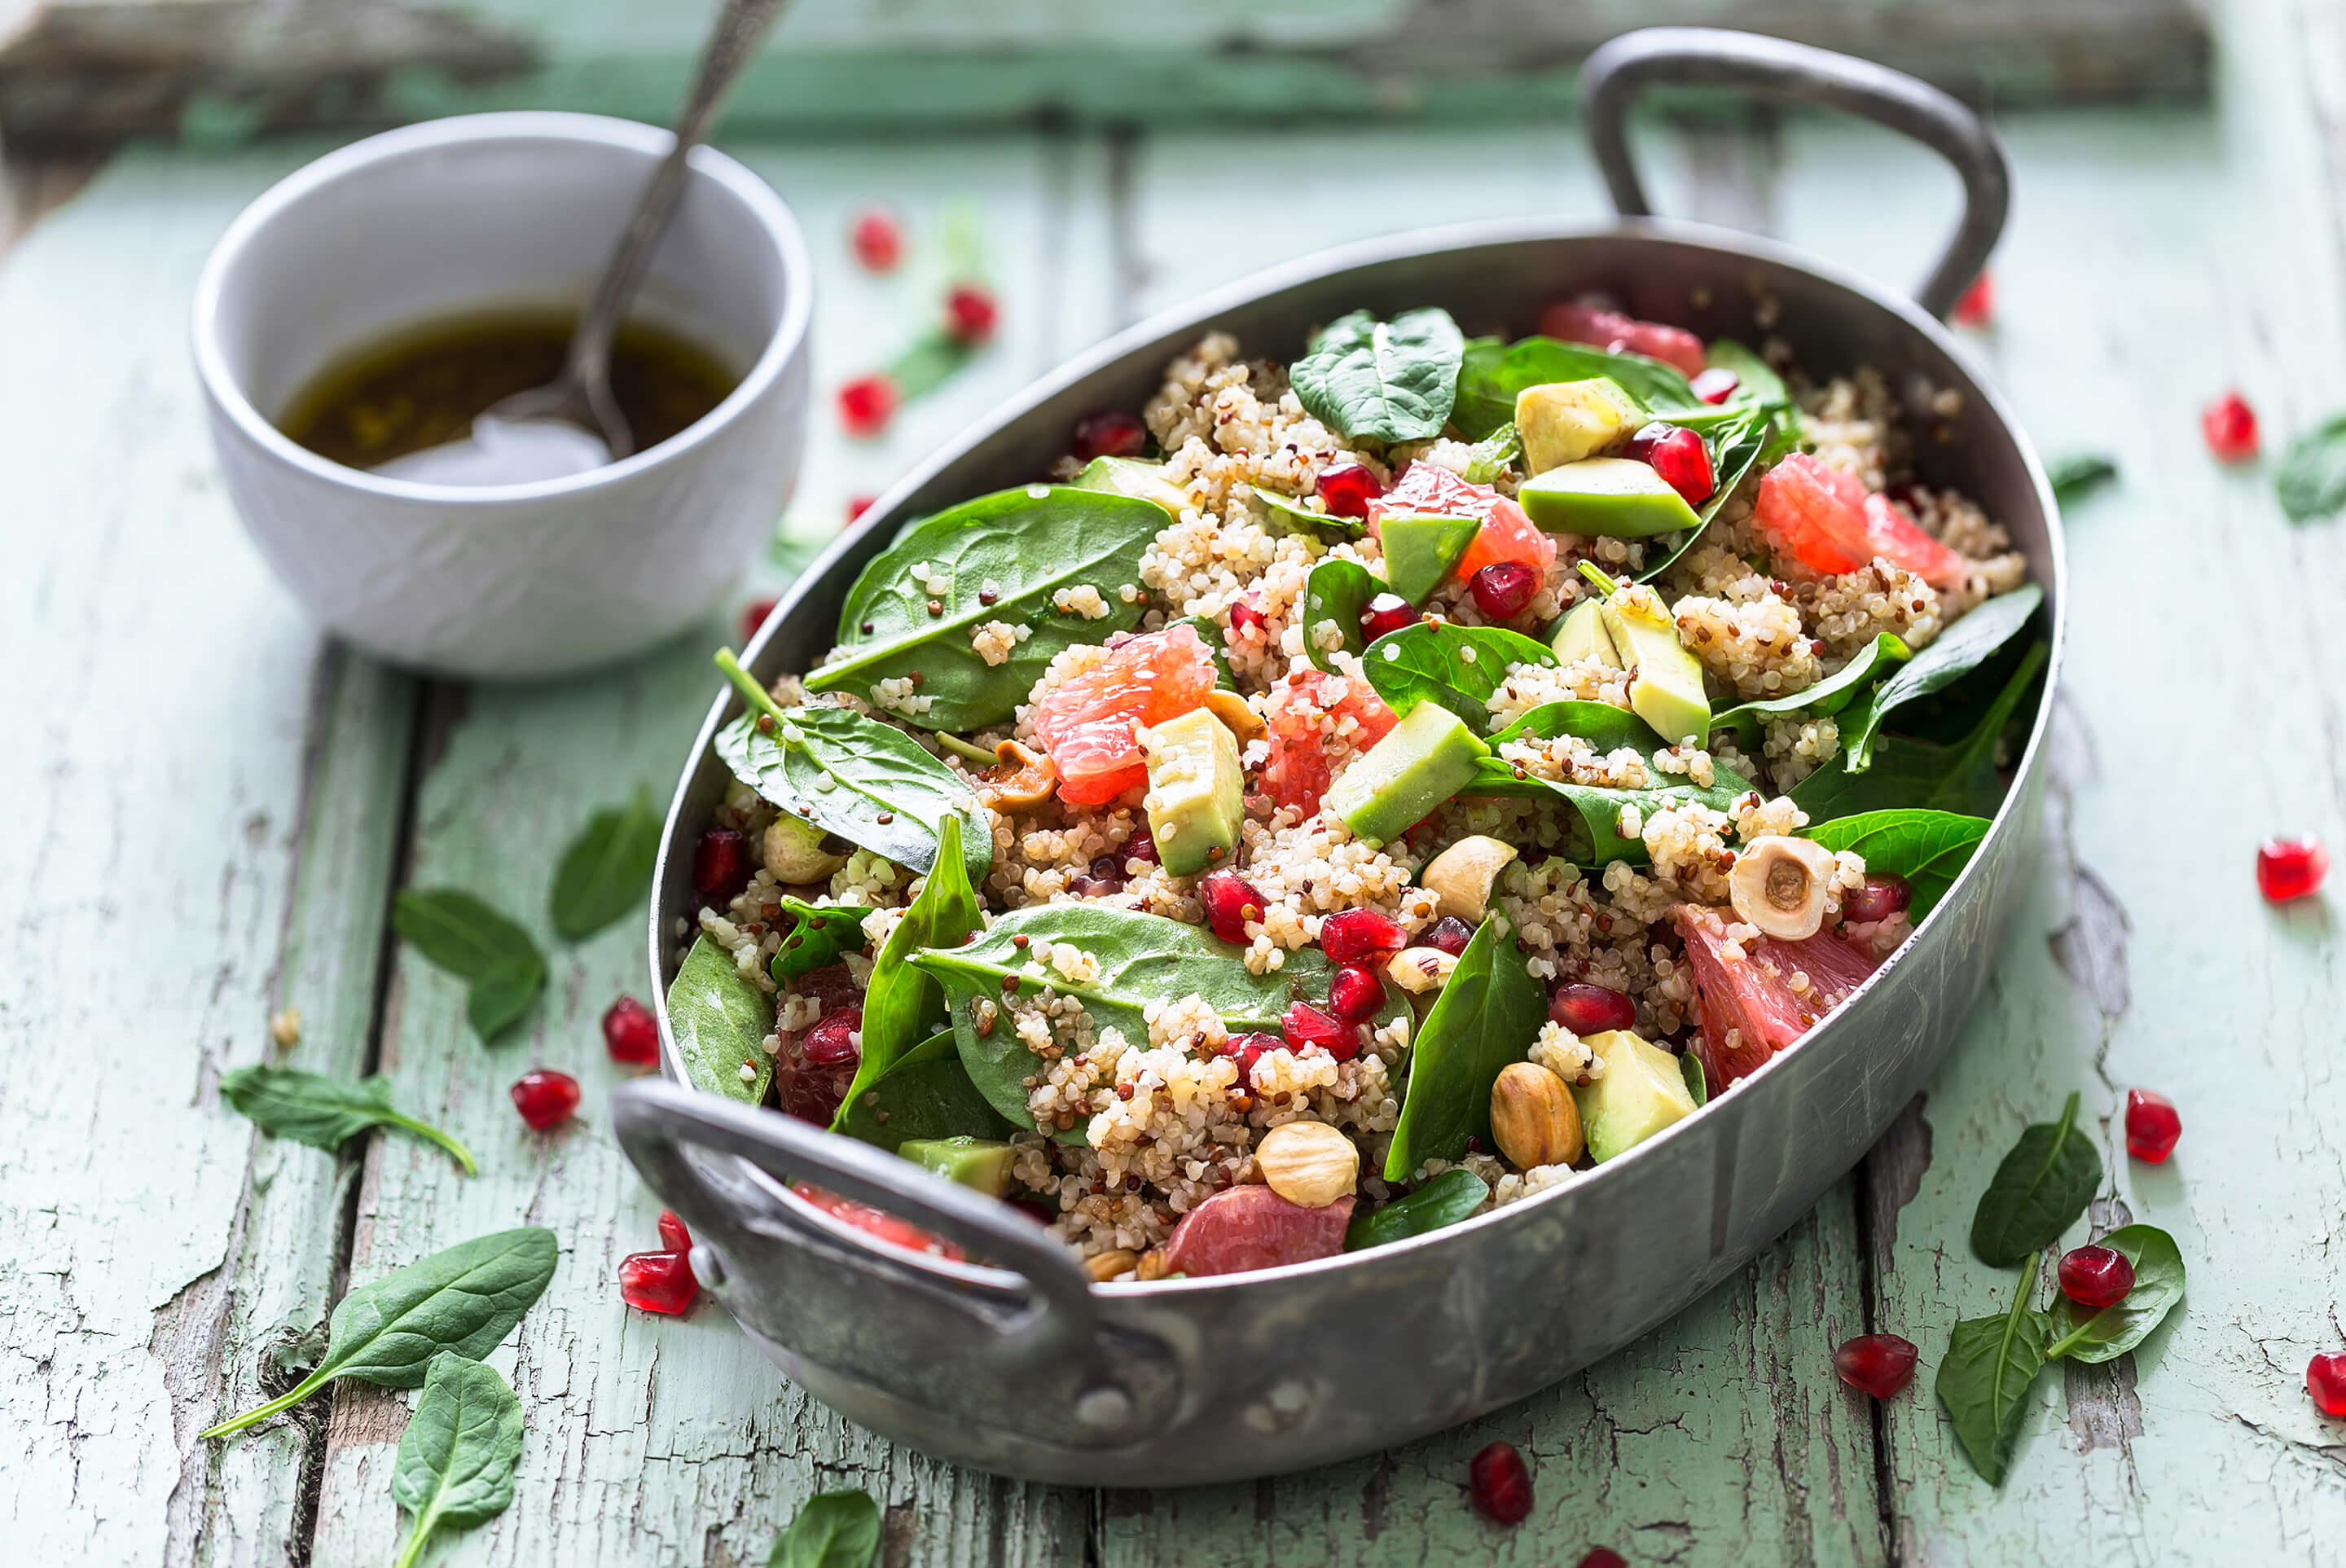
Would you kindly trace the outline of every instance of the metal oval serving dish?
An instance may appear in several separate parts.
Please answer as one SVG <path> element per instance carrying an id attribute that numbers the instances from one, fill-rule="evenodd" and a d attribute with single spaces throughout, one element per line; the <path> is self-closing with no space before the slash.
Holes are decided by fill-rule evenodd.
<path id="1" fill-rule="evenodd" d="M 1291 358 L 1313 327 L 1350 310 L 1445 306 L 1467 331 L 1523 332 L 1549 300 L 1601 289 L 1639 315 L 1749 341 L 1781 335 L 1818 378 L 1871 364 L 1914 398 L 1923 476 L 1964 490 L 2008 529 L 2048 596 L 2052 645 L 2045 694 L 2007 798 L 1972 863 L 1919 931 L 1835 1015 L 1698 1114 L 1574 1183 L 1411 1241 L 1311 1263 L 1210 1279 L 1093 1287 L 1069 1252 L 1019 1214 L 874 1148 L 684 1087 L 664 1007 L 665 1077 L 623 1087 L 613 1104 L 617 1134 L 648 1184 L 691 1224 L 700 1278 L 775 1362 L 816 1397 L 894 1441 L 983 1469 L 1043 1481 L 1115 1485 L 1201 1483 L 1304 1468 L 1407 1441 L 1516 1400 L 1620 1348 L 1695 1300 L 1790 1227 L 1875 1140 L 1938 1062 L 1979 993 L 2020 895 L 2039 814 L 2046 718 L 2061 667 L 2066 601 L 2061 530 L 2045 474 L 1999 395 L 1979 382 L 1930 311 L 1780 245 L 1697 226 L 1640 219 L 1597 225 L 1520 221 L 1457 226 L 1354 245 L 1277 269 L 1126 331 L 1038 384 L 895 487 L 799 582 L 748 654 L 760 679 L 805 669 L 826 651 L 845 590 L 904 519 L 1043 474 L 1083 414 L 1143 404 L 1169 361 L 1209 328 L 1234 331 L 1249 351 Z M 1659 30 L 1617 41 L 1590 64 L 1600 148 L 1625 210 L 1643 210 L 1618 148 L 1620 102 L 1647 76 L 1730 80 L 1906 121 L 1959 161 L 1973 211 L 1924 294 L 1942 311 L 1979 265 L 2002 220 L 2001 153 L 1968 112 L 1916 84 L 1852 61 L 1736 35 Z M 672 923 L 691 912 L 690 847 L 729 777 L 711 745 L 731 698 L 713 705 L 671 806 L 654 897 L 650 957 L 655 994 L 664 994 L 678 957 Z M 787 1191 L 796 1178 L 883 1207 L 954 1240 L 994 1267 L 913 1255 L 842 1225 Z M 1960 394 L 1956 412 L 1924 414 L 1926 388 Z"/>

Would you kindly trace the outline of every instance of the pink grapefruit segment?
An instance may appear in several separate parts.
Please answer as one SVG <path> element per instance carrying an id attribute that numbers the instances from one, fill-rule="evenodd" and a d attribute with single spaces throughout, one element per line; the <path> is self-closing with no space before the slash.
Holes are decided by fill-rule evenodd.
<path id="1" fill-rule="evenodd" d="M 1829 931 L 1796 942 L 1760 937 L 1742 942 L 1743 957 L 1729 956 L 1726 921 L 1719 911 L 1684 904 L 1673 911 L 1698 995 L 1701 1029 L 1696 1046 L 1714 1093 L 1749 1074 L 1798 1039 L 1852 993 L 1877 967 L 1869 952 Z"/>
<path id="2" fill-rule="evenodd" d="M 1195 629 L 1185 624 L 1134 637 L 1112 648 L 1100 663 L 1062 682 L 1036 703 L 1032 725 L 1060 775 L 1060 799 L 1071 805 L 1101 805 L 1146 782 L 1147 771 L 1136 732 L 1195 709 L 1216 683 L 1211 654 Z"/>

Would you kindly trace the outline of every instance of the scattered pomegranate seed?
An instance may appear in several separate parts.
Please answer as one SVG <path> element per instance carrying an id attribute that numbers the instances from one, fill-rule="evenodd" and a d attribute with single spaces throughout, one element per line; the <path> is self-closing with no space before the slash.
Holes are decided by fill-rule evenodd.
<path id="1" fill-rule="evenodd" d="M 2237 391 L 2230 391 L 2208 406 L 2200 415 L 2204 438 L 2211 453 L 2221 463 L 2239 463 L 2256 456 L 2259 444 L 2258 419 L 2251 408 Z"/>
<path id="2" fill-rule="evenodd" d="M 850 498 L 846 505 L 845 525 L 853 525 L 875 503 L 877 498 L 870 495 L 857 495 Z"/>
<path id="3" fill-rule="evenodd" d="M 1286 1042 L 1278 1034 L 1257 1032 L 1229 1037 L 1221 1053 L 1232 1058 L 1237 1064 L 1238 1075 L 1233 1087 L 1236 1092 L 1251 1093 L 1251 1071 L 1255 1063 L 1267 1053 L 1286 1048 Z"/>
<path id="4" fill-rule="evenodd" d="M 697 891 L 720 907 L 728 903 L 745 887 L 752 872 L 746 836 L 731 829 L 713 829 L 704 832 L 696 844 L 693 863 L 693 881 Z"/>
<path id="5" fill-rule="evenodd" d="M 1230 620 L 1234 631 L 1262 630 L 1268 626 L 1267 617 L 1253 596 L 1246 596 L 1234 600 L 1229 606 Z"/>
<path id="6" fill-rule="evenodd" d="M 835 1067 L 860 1061 L 860 1045 L 853 1037 L 862 1028 L 862 1009 L 855 1007 L 840 1007 L 825 1014 L 807 1031 L 800 1042 L 799 1054 L 803 1062 L 824 1067 Z"/>
<path id="7" fill-rule="evenodd" d="M 1617 991 L 1591 983 L 1573 983 L 1558 985 L 1551 996 L 1549 1013 L 1551 1020 L 1575 1034 L 1583 1035 L 1636 1027 L 1636 1009 L 1632 998 Z"/>
<path id="8" fill-rule="evenodd" d="M 1305 1002 L 1293 1002 L 1282 1019 L 1283 1033 L 1291 1048 L 1300 1050 L 1307 1046 L 1319 1046 L 1338 1061 L 1348 1061 L 1357 1054 L 1360 1041 L 1353 1026 Z"/>
<path id="9" fill-rule="evenodd" d="M 2346 1354 L 2331 1352 L 2314 1355 L 2309 1362 L 2306 1374 L 2308 1392 L 2324 1415 L 2335 1418 L 2346 1417 Z"/>
<path id="10" fill-rule="evenodd" d="M 899 403 L 899 392 L 892 380 L 883 372 L 876 372 L 856 378 L 842 387 L 837 396 L 841 421 L 850 435 L 861 438 L 875 437 L 885 429 Z"/>
<path id="11" fill-rule="evenodd" d="M 1068 885 L 1081 896 L 1097 897 L 1122 891 L 1127 881 L 1123 858 L 1119 853 L 1096 857 L 1089 865 L 1086 876 L 1072 879 Z"/>
<path id="12" fill-rule="evenodd" d="M 1918 1358 L 1917 1347 L 1899 1335 L 1878 1333 L 1851 1338 L 1838 1348 L 1834 1357 L 1835 1371 L 1847 1385 L 1878 1400 L 1887 1400 L 1903 1390 L 1912 1379 Z"/>
<path id="13" fill-rule="evenodd" d="M 1233 871 L 1225 870 L 1209 872 L 1200 882 L 1199 894 L 1210 927 L 1219 938 L 1237 944 L 1248 941 L 1244 927 L 1249 920 L 1260 921 L 1268 903 L 1261 893 Z"/>
<path id="14" fill-rule="evenodd" d="M 1317 478 L 1317 491 L 1331 515 L 1357 518 L 1367 516 L 1369 501 L 1383 493 L 1372 473 L 1362 464 L 1342 463 L 1322 471 Z"/>
<path id="15" fill-rule="evenodd" d="M 2088 1245 L 2075 1248 L 2063 1255 L 2056 1268 L 2060 1290 L 2073 1302 L 2091 1311 L 2098 1311 L 2122 1301 L 2135 1285 L 2135 1271 L 2125 1255 L 2106 1247 Z"/>
<path id="16" fill-rule="evenodd" d="M 1708 500 L 1717 486 L 1708 447 L 1697 431 L 1658 422 L 1646 425 L 1631 439 L 1626 456 L 1647 463 L 1691 505 L 1699 505 Z"/>
<path id="17" fill-rule="evenodd" d="M 1508 621 L 1522 614 L 1531 602 L 1539 585 L 1539 578 L 1527 565 L 1516 560 L 1502 560 L 1481 567 L 1470 578 L 1470 589 L 1477 607 L 1486 619 L 1496 622 Z"/>
<path id="18" fill-rule="evenodd" d="M 639 1310 L 661 1315 L 681 1315 L 689 1309 L 698 1297 L 699 1286 L 685 1255 L 672 1251 L 653 1251 L 630 1255 L 621 1260 L 618 1271 L 621 1298 L 626 1304 Z"/>
<path id="19" fill-rule="evenodd" d="M 852 245 L 859 262 L 868 270 L 877 272 L 891 271 L 902 259 L 903 240 L 901 227 L 892 213 L 874 208 L 861 214 L 855 219 L 851 231 Z"/>
<path id="20" fill-rule="evenodd" d="M 673 1210 L 664 1209 L 658 1217 L 658 1229 L 665 1249 L 680 1254 L 688 1252 L 691 1243 L 689 1233 L 684 1222 Z"/>
<path id="21" fill-rule="evenodd" d="M 2150 1163 L 2162 1163 L 2168 1159 L 2179 1138 L 2181 1125 L 2177 1107 L 2168 1097 L 2152 1091 L 2137 1088 L 2127 1091 L 2125 1122 L 2126 1141 L 2130 1156 Z"/>
<path id="22" fill-rule="evenodd" d="M 779 601 L 771 598 L 754 600 L 744 611 L 741 622 L 741 640 L 745 645 L 754 638 Z"/>
<path id="23" fill-rule="evenodd" d="M 1627 1562 L 1618 1553 L 1605 1547 L 1596 1547 L 1587 1552 L 1578 1563 L 1577 1568 L 1628 1568 Z"/>
<path id="24" fill-rule="evenodd" d="M 613 1060 L 631 1064 L 648 1065 L 658 1062 L 659 1044 L 657 1023 L 650 1012 L 631 995 L 622 995 L 602 1014 L 601 1026 L 608 1054 Z"/>
<path id="25" fill-rule="evenodd" d="M 1136 828 L 1117 852 L 1123 861 L 1139 860 L 1153 865 L 1161 863 L 1150 830 L 1144 826 Z"/>
<path id="26" fill-rule="evenodd" d="M 955 286 L 949 291 L 946 301 L 946 330 L 956 341 L 973 345 L 987 341 L 994 332 L 998 319 L 998 306 L 992 292 L 979 284 L 964 283 Z"/>
<path id="27" fill-rule="evenodd" d="M 1110 411 L 1089 415 L 1076 425 L 1073 437 L 1074 454 L 1079 462 L 1087 463 L 1098 457 L 1137 457 L 1146 449 L 1149 432 L 1138 416 L 1121 411 Z"/>
<path id="28" fill-rule="evenodd" d="M 1863 887 L 1842 895 L 1842 917 L 1845 921 L 1862 923 L 1881 921 L 1908 908 L 1911 902 L 1911 887 L 1903 878 L 1888 874 L 1869 874 Z"/>
<path id="29" fill-rule="evenodd" d="M 1474 936 L 1474 928 L 1458 916 L 1445 916 L 1436 921 L 1424 934 L 1423 943 L 1454 956 L 1463 954 Z"/>
<path id="30" fill-rule="evenodd" d="M 1378 594 L 1372 599 L 1362 616 L 1362 629 L 1365 639 L 1372 641 L 1390 633 L 1418 623 L 1423 618 L 1422 614 L 1406 601 L 1390 592 Z"/>
<path id="31" fill-rule="evenodd" d="M 1372 908 L 1352 908 L 1330 915 L 1321 921 L 1320 943 L 1331 962 L 1341 965 L 1364 964 L 1399 951 L 1408 944 L 1407 934 L 1398 921 Z"/>
<path id="32" fill-rule="evenodd" d="M 1530 1513 L 1534 1499 L 1529 1472 L 1517 1449 L 1504 1441 L 1494 1441 L 1474 1456 L 1469 1466 L 1469 1497 L 1474 1508 L 1495 1523 L 1511 1527 L 1519 1523 Z"/>
<path id="33" fill-rule="evenodd" d="M 2319 891 L 2325 879 L 2329 862 L 2326 848 L 2318 838 L 2309 835 L 2301 838 L 2267 840 L 2257 851 L 2257 880 L 2263 897 L 2270 902 L 2280 903 L 2310 895 Z"/>
<path id="34" fill-rule="evenodd" d="M 1692 380 L 1691 385 L 1698 397 L 1707 404 L 1718 405 L 1726 402 L 1739 387 L 1739 377 L 1733 372 L 1719 367 L 1713 367 L 1705 370 Z"/>
<path id="35" fill-rule="evenodd" d="M 511 1085 L 510 1095 L 523 1120 L 536 1131 L 546 1131 L 572 1116 L 581 1100 L 580 1086 L 575 1078 L 559 1071 L 540 1068 L 528 1071 Z"/>
<path id="36" fill-rule="evenodd" d="M 1348 1024 L 1366 1023 L 1384 1003 L 1385 993 L 1382 980 L 1370 969 L 1355 964 L 1349 964 L 1338 969 L 1331 983 L 1330 1009 L 1339 1020 Z"/>
<path id="37" fill-rule="evenodd" d="M 1952 311 L 1952 319 L 1958 324 L 1977 328 L 1988 326 L 1994 318 L 1994 290 L 1992 274 L 1984 269 L 1959 298 Z"/>

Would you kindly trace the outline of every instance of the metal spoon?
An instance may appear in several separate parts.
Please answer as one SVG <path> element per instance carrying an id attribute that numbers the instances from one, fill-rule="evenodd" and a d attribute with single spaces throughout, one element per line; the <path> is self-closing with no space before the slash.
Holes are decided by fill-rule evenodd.
<path id="1" fill-rule="evenodd" d="M 617 328 L 648 268 L 651 252 L 676 212 L 688 173 L 688 155 L 706 137 L 723 100 L 787 0 L 726 0 L 700 56 L 698 73 L 677 121 L 674 145 L 652 175 L 570 340 L 563 370 L 555 382 L 505 397 L 477 416 L 470 437 L 396 457 L 372 470 L 381 475 L 424 482 L 471 485 L 523 483 L 589 471 L 632 454 L 636 442 L 610 387 L 610 356 Z"/>

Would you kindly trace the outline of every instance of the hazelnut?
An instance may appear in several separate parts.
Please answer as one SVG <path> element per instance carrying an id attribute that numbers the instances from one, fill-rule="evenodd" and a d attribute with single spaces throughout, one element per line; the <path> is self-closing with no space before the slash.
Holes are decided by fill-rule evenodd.
<path id="1" fill-rule="evenodd" d="M 1780 835 L 1762 835 L 1741 849 L 1729 875 L 1729 898 L 1737 917 L 1769 937 L 1798 941 L 1816 934 L 1823 923 L 1829 883 L 1836 864 L 1833 852 L 1815 841 Z"/>
<path id="2" fill-rule="evenodd" d="M 1117 1276 L 1135 1269 L 1139 1262 L 1139 1254 L 1130 1249 L 1111 1249 L 1092 1256 L 1085 1260 L 1083 1267 L 1093 1282 L 1103 1283 L 1113 1280 Z"/>
<path id="3" fill-rule="evenodd" d="M 787 813 L 778 816 L 765 830 L 761 841 L 761 859 L 765 868 L 780 883 L 797 885 L 823 881 L 847 863 L 848 854 L 830 852 L 825 847 L 828 835 L 820 827 Z"/>
<path id="4" fill-rule="evenodd" d="M 1051 799 L 1057 784 L 1056 768 L 1047 755 L 1038 755 L 1014 740 L 1003 740 L 996 748 L 997 765 L 976 791 L 984 804 L 1000 813 L 1031 810 Z"/>
<path id="5" fill-rule="evenodd" d="M 1200 704 L 1229 730 L 1242 747 L 1247 743 L 1263 738 L 1267 733 L 1267 726 L 1244 697 L 1236 692 L 1217 687 L 1208 692 Z"/>
<path id="6" fill-rule="evenodd" d="M 1568 1165 L 1578 1159 L 1584 1148 L 1583 1129 L 1576 1101 L 1564 1079 L 1545 1067 L 1531 1062 L 1517 1062 L 1502 1070 L 1493 1086 L 1489 1108 L 1493 1134 L 1502 1154 L 1518 1168 L 1527 1170 L 1538 1166 Z"/>
<path id="7" fill-rule="evenodd" d="M 1304 1207 L 1320 1208 L 1354 1192 L 1359 1168 L 1358 1149 L 1343 1133 L 1323 1123 L 1299 1121 L 1280 1125 L 1266 1133 L 1255 1151 L 1256 1164 L 1270 1188 L 1282 1198 Z"/>
<path id="8" fill-rule="evenodd" d="M 1483 920 L 1494 881 L 1505 865 L 1517 857 L 1515 848 L 1493 837 L 1470 836 L 1450 846 L 1425 866 L 1419 878 L 1420 885 L 1438 895 L 1440 913 L 1456 916 L 1473 924 Z"/>
<path id="9" fill-rule="evenodd" d="M 1398 985 L 1407 992 L 1422 994 L 1437 989 L 1446 982 L 1458 962 L 1456 956 L 1436 948 L 1421 946 L 1406 948 L 1388 961 L 1385 973 Z"/>
<path id="10" fill-rule="evenodd" d="M 1135 1264 L 1136 1278 L 1143 1281 L 1155 1280 L 1164 1278 L 1168 1271 L 1165 1251 L 1161 1247 L 1141 1254 Z"/>

